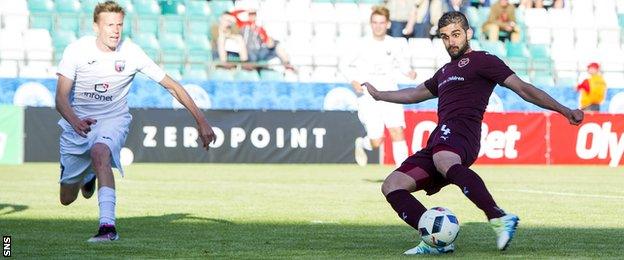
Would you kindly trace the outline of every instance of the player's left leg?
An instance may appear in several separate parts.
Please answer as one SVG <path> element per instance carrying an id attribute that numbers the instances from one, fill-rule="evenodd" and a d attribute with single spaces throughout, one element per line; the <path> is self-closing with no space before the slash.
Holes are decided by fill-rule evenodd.
<path id="1" fill-rule="evenodd" d="M 408 156 L 408 149 L 407 144 L 405 140 L 403 128 L 401 127 L 391 127 L 393 128 L 388 128 L 392 142 L 393 159 L 398 167 Z"/>
<path id="2" fill-rule="evenodd" d="M 497 234 L 497 247 L 501 250 L 506 249 L 514 235 L 519 219 L 516 215 L 511 214 L 507 214 L 501 209 L 497 205 L 487 188 L 485 184 L 478 174 L 462 164 L 462 160 L 460 156 L 449 147 L 438 147 L 434 149 L 433 160 L 438 171 L 443 174 L 448 181 L 458 186 L 467 197 L 479 208 L 483 210 L 488 219 L 492 224 L 494 229 Z M 450 148 L 446 150 L 443 149 Z"/>
<path id="3" fill-rule="evenodd" d="M 403 129 L 406 127 L 405 123 L 404 110 L 402 105 L 398 104 L 391 103 L 385 102 L 380 102 L 380 109 L 382 113 L 385 126 L 388 128 L 392 142 L 392 146 L 393 158 L 396 165 L 400 166 L 403 161 L 408 158 L 408 147 L 405 138 Z"/>
<path id="4" fill-rule="evenodd" d="M 88 242 L 103 242 L 107 241 L 118 240 L 119 238 L 115 228 L 115 206 L 116 202 L 114 177 L 111 166 L 111 152 L 108 146 L 102 143 L 95 143 L 91 149 L 92 167 L 96 174 L 98 182 L 98 193 L 99 211 L 100 215 L 99 219 L 100 225 L 98 232 L 95 236 L 88 240 Z"/>

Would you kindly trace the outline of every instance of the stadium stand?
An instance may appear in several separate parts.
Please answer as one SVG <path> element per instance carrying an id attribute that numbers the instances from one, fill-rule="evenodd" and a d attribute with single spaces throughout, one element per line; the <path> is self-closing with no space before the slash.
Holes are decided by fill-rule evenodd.
<path id="1" fill-rule="evenodd" d="M 346 83 L 338 65 L 360 38 L 369 34 L 368 20 L 371 6 L 384 2 L 380 0 L 245 0 L 235 2 L 224 0 L 119 0 L 120 4 L 126 8 L 125 36 L 143 47 L 146 53 L 174 77 L 187 81 L 244 82 L 273 82 L 291 86 L 285 82 L 296 82 L 316 85 L 331 85 L 335 83 Z M 487 42 L 480 29 L 489 12 L 489 7 L 470 7 L 465 10 L 471 26 L 476 32 L 471 42 L 472 49 L 489 51 L 501 57 L 519 76 L 545 88 L 570 90 L 584 74 L 586 64 L 591 61 L 601 63 L 605 78 L 610 89 L 624 88 L 624 33 L 624 0 L 569 0 L 564 9 L 518 9 L 516 15 L 524 33 L 519 43 Z M 92 12 L 97 0 L 0 0 L 0 78 L 54 78 L 55 66 L 61 58 L 65 47 L 83 35 L 92 34 Z M 210 42 L 210 26 L 215 23 L 221 13 L 246 6 L 258 7 L 258 19 L 272 37 L 282 42 L 297 70 L 296 74 L 280 70 L 262 69 L 257 72 L 245 70 L 239 64 L 232 70 L 215 67 Z M 428 78 L 450 59 L 440 39 L 410 38 L 406 43 L 405 54 L 410 58 L 412 67 L 418 72 L 418 82 Z M 318 101 L 319 96 L 314 95 L 299 102 L 292 97 L 301 92 L 288 90 L 288 95 L 265 96 L 247 100 L 245 106 L 256 104 L 261 109 L 321 108 L 322 99 L 317 106 L 308 103 Z M 213 98 L 213 108 L 237 108 L 238 103 L 230 100 L 233 96 L 209 93 Z M 148 103 L 143 106 L 170 107 L 170 103 L 149 96 L 155 93 L 149 93 L 132 99 Z M 285 96 L 291 96 L 290 102 L 283 103 Z M 274 63 L 260 64 L 271 68 Z M 506 95 L 500 95 L 505 103 Z"/>

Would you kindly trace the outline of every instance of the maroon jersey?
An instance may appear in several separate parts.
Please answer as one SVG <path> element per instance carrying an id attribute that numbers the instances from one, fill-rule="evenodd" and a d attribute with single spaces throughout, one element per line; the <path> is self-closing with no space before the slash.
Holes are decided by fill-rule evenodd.
<path id="1" fill-rule="evenodd" d="M 514 73 L 503 61 L 494 55 L 481 51 L 471 51 L 448 63 L 438 70 L 431 79 L 425 81 L 425 85 L 433 95 L 438 97 L 438 124 L 441 125 L 451 120 L 460 123 L 465 126 L 461 134 L 470 141 L 477 141 L 476 145 L 479 145 L 483 116 L 491 94 L 496 84 L 503 85 L 504 80 Z"/>

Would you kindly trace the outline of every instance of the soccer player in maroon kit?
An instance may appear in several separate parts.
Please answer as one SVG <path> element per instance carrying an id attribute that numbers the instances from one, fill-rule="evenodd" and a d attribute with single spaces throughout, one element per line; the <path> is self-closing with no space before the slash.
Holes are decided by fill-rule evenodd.
<path id="1" fill-rule="evenodd" d="M 391 206 L 406 223 L 417 229 L 419 219 L 427 209 L 410 193 L 424 189 L 429 196 L 436 193 L 447 184 L 455 184 L 479 208 L 483 211 L 497 235 L 497 248 L 505 251 L 515 232 L 519 219 L 516 215 L 505 212 L 499 208 L 480 177 L 469 168 L 477 158 L 480 147 L 481 124 L 490 95 L 497 84 L 509 88 L 525 100 L 546 109 L 558 112 L 567 118 L 572 125 L 579 125 L 583 119 L 583 112 L 565 107 L 541 90 L 523 81 L 496 56 L 482 51 L 473 51 L 468 44 L 474 33 L 469 27 L 466 17 L 460 12 L 447 12 L 439 20 L 439 34 L 452 60 L 436 72 L 433 77 L 416 87 L 392 91 L 379 91 L 369 83 L 363 84 L 374 99 L 404 104 L 415 103 L 438 97 L 438 125 L 429 137 L 426 147 L 408 158 L 386 178 L 381 188 L 384 195 Z M 454 251 L 454 244 L 443 247 L 435 248 L 421 242 L 418 246 L 407 251 L 403 254 L 440 254 Z"/>

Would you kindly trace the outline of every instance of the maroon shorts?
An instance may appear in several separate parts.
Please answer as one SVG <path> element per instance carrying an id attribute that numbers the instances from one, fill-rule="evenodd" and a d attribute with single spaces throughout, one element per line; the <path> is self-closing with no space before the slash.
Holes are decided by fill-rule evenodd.
<path id="1" fill-rule="evenodd" d="M 437 126 L 430 136 L 425 148 L 408 157 L 396 171 L 403 172 L 416 180 L 417 190 L 425 190 L 429 196 L 436 193 L 441 189 L 450 183 L 438 172 L 432 158 L 434 154 L 440 151 L 450 151 L 459 155 L 464 166 L 470 167 L 477 158 L 480 145 L 479 135 L 481 130 L 480 127 L 470 126 L 460 121 L 450 121 Z M 418 168 L 422 169 L 427 173 L 428 177 L 423 179 L 421 172 Z M 473 136 L 473 138 L 467 138 L 467 136 Z M 475 132 L 478 133 L 475 138 Z"/>

